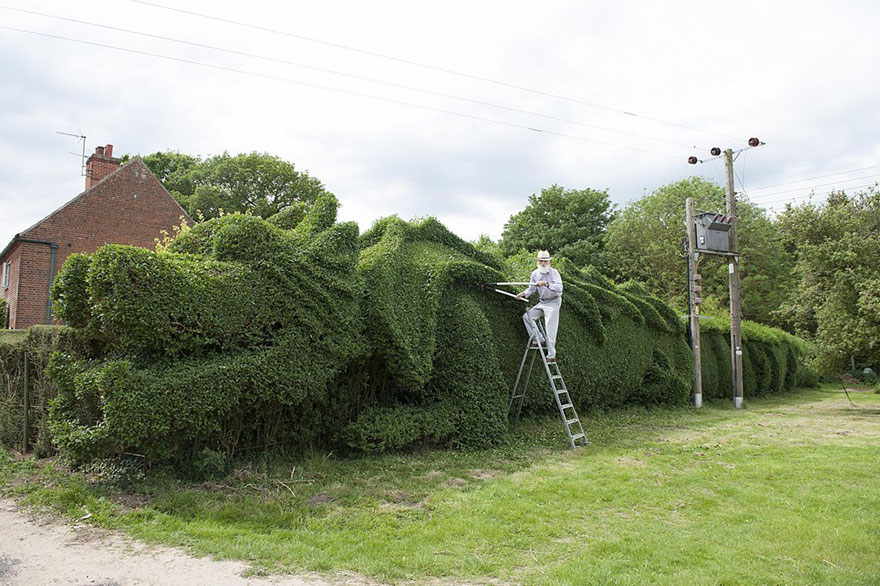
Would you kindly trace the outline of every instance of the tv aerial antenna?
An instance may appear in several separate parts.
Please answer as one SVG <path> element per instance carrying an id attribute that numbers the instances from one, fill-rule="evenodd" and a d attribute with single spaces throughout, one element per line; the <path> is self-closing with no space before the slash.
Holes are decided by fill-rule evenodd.
<path id="1" fill-rule="evenodd" d="M 81 158 L 81 176 L 85 176 L 86 156 L 86 136 L 84 135 L 65 132 L 57 131 L 57 134 L 62 135 L 73 137 L 78 139 L 78 142 L 82 142 L 82 153 L 68 152 L 71 154 L 77 156 Z"/>

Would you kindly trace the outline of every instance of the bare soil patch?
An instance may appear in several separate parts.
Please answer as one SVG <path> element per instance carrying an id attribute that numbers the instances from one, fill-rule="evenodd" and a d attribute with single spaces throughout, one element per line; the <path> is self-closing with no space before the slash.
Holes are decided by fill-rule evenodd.
<path id="1" fill-rule="evenodd" d="M 306 503 L 312 506 L 320 506 L 328 503 L 335 502 L 335 500 L 332 496 L 325 492 L 321 492 L 314 495 L 304 500 Z"/>

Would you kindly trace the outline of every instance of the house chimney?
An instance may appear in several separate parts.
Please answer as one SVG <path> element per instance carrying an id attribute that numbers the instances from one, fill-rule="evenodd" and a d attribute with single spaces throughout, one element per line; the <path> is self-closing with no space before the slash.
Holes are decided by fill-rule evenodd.
<path id="1" fill-rule="evenodd" d="M 94 185 L 119 167 L 121 163 L 121 159 L 112 157 L 113 149 L 113 145 L 109 145 L 96 147 L 95 152 L 88 159 L 86 165 L 86 189 L 90 189 Z"/>

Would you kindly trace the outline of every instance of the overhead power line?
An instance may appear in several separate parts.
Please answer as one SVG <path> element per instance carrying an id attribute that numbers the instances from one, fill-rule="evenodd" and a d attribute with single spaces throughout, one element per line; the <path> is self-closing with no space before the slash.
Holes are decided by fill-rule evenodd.
<path id="1" fill-rule="evenodd" d="M 880 165 L 874 165 L 870 166 L 831 173 L 824 175 L 785 182 L 751 189 L 752 192 L 783 186 L 815 180 L 843 174 L 852 173 L 880 167 Z"/>
<path id="2" fill-rule="evenodd" d="M 802 195 L 794 196 L 763 202 L 754 202 L 761 206 L 768 206 L 776 203 L 791 202 L 812 197 L 817 197 L 830 194 L 835 192 L 852 191 L 871 188 L 877 186 L 877 182 L 867 184 L 842 188 L 836 188 L 820 193 L 811 192 L 811 193 Z"/>
<path id="3" fill-rule="evenodd" d="M 423 93 L 470 103 L 572 124 L 624 135 L 687 148 L 700 148 L 695 145 L 668 140 L 591 124 L 584 122 L 479 100 L 370 77 L 323 68 L 278 58 L 181 39 L 71 18 L 1 5 L 1 9 L 104 29 L 206 49 L 320 72 Z"/>
<path id="4" fill-rule="evenodd" d="M 301 81 L 288 78 L 193 60 L 101 43 L 35 31 L 0 25 L 0 29 L 18 32 L 81 44 L 161 59 L 276 81 L 348 95 L 430 111 L 483 122 L 545 134 L 635 151 L 680 160 L 679 156 L 580 136 L 557 132 L 504 121 L 414 103 Z"/>
<path id="5" fill-rule="evenodd" d="M 643 119 L 662 124 L 686 129 L 706 134 L 728 138 L 744 142 L 748 139 L 742 138 L 661 119 L 641 115 L 624 110 L 557 94 L 450 69 L 355 47 L 267 27 L 206 14 L 143 0 L 130 0 L 136 3 L 188 15 L 260 31 L 320 44 L 375 57 L 441 72 L 453 75 L 561 100 L 632 117 Z"/>
<path id="6" fill-rule="evenodd" d="M 880 173 L 871 175 L 856 177 L 848 179 L 841 179 L 837 181 L 820 184 L 816 184 L 807 186 L 763 194 L 756 196 L 752 196 L 753 200 L 761 199 L 786 193 L 797 192 L 809 189 L 814 189 L 817 187 L 825 187 L 831 185 L 835 185 L 852 181 L 874 178 L 875 177 L 880 177 Z"/>

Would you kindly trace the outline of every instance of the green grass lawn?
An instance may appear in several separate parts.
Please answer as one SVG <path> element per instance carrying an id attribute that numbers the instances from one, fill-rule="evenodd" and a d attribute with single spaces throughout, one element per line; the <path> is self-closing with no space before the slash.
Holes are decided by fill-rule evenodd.
<path id="1" fill-rule="evenodd" d="M 878 584 L 880 576 L 880 394 L 850 392 L 855 406 L 831 386 L 819 391 L 805 391 L 777 398 L 748 401 L 745 409 L 733 410 L 727 402 L 705 405 L 703 409 L 631 409 L 589 416 L 586 427 L 592 446 L 566 451 L 563 430 L 555 419 L 522 423 L 513 441 L 500 449 L 471 452 L 438 451 L 349 459 L 323 453 L 296 460 L 275 456 L 239 467 L 225 477 L 197 484 L 154 475 L 133 479 L 111 466 L 71 475 L 55 464 L 13 459 L 0 451 L 0 487 L 31 505 L 49 507 L 77 519 L 90 513 L 89 522 L 120 529 L 146 541 L 185 546 L 192 552 L 249 561 L 258 573 L 311 571 L 361 574 L 380 582 L 421 581 L 544 584 Z M 127 477 L 125 491 L 105 479 Z"/>

